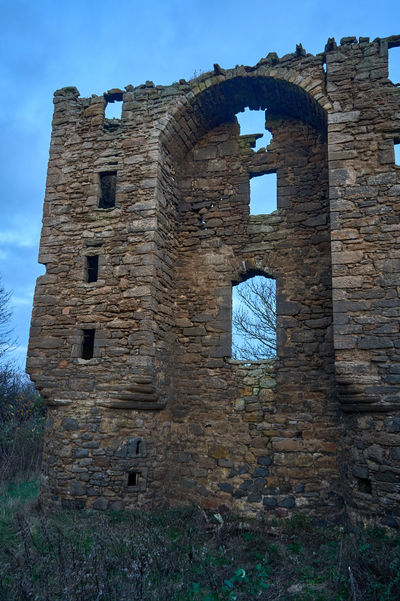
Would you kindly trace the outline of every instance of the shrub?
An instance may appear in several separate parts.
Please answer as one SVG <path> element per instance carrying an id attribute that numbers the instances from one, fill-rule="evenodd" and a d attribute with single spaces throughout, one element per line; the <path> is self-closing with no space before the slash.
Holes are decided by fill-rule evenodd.
<path id="1" fill-rule="evenodd" d="M 40 465 L 42 444 L 45 422 L 45 409 L 42 399 L 26 375 L 21 373 L 10 365 L 3 365 L 0 369 L 0 419 L 2 426 L 0 433 L 0 482 L 10 479 L 23 472 L 36 471 Z"/>

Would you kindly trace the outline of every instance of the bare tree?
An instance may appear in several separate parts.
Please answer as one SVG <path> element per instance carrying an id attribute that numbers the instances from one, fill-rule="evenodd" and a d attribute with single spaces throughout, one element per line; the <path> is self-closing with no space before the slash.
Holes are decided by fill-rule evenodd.
<path id="1" fill-rule="evenodd" d="M 11 293 L 5 290 L 0 277 L 0 361 L 4 355 L 9 349 L 13 342 L 11 337 L 12 333 L 12 328 L 10 327 L 10 323 L 12 312 L 10 307 L 10 303 Z"/>
<path id="2" fill-rule="evenodd" d="M 255 276 L 234 289 L 233 328 L 233 356 L 238 359 L 251 360 L 257 360 L 276 357 L 276 302 L 275 281 L 263 276 Z"/>

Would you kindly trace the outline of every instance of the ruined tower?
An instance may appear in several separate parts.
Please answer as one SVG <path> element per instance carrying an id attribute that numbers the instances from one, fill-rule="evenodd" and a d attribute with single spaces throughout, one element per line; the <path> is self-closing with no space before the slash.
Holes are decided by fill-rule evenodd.
<path id="1" fill-rule="evenodd" d="M 345 510 L 353 519 L 376 519 L 389 526 L 400 525 L 400 300 L 400 167 L 395 164 L 394 145 L 400 143 L 400 91 L 388 78 L 388 50 L 400 44 L 400 35 L 384 39 L 344 38 L 338 47 L 332 38 L 321 55 L 308 55 L 301 46 L 281 59 L 272 52 L 253 67 L 241 66 L 225 70 L 215 64 L 214 71 L 164 87 L 151 83 L 81 99 L 77 88 L 63 88 L 56 95 L 39 260 L 47 272 L 37 280 L 28 357 L 28 371 L 49 406 L 41 489 L 42 501 L 67 507 L 150 508 L 163 504 L 195 502 L 210 507 L 225 505 L 250 515 L 262 511 L 281 517 L 297 510 L 331 518 Z M 258 273 L 276 278 L 278 350 L 276 361 L 249 363 L 231 360 L 231 286 Z M 249 215 L 249 179 L 267 173 L 277 173 L 277 209 L 269 214 Z M 241 136 L 235 115 L 246 107 L 266 110 L 266 127 L 274 136 L 267 150 L 253 151 L 255 136 Z M 114 101 L 123 103 L 121 120 L 105 119 L 105 106 Z"/>

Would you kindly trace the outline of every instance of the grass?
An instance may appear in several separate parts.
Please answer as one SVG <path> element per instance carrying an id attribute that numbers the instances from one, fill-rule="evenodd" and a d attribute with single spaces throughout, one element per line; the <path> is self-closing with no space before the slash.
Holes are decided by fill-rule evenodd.
<path id="1" fill-rule="evenodd" d="M 245 521 L 230 513 L 213 514 L 196 507 L 187 507 L 161 512 L 124 512 L 62 511 L 44 512 L 37 504 L 38 480 L 11 482 L 0 490 L 0 601 L 32 600 L 49 601 L 232 601 L 255 599 L 281 601 L 392 601 L 400 598 L 400 536 L 380 530 L 349 531 L 335 526 L 322 528 L 314 526 L 307 517 L 300 515 L 290 520 L 269 524 L 258 521 Z"/>

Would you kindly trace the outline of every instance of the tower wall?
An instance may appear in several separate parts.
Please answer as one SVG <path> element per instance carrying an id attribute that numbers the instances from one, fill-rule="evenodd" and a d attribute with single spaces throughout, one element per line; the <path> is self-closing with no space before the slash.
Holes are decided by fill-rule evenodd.
<path id="1" fill-rule="evenodd" d="M 398 473 L 400 465 L 399 320 L 399 168 L 394 163 L 393 145 L 400 137 L 398 88 L 387 78 L 388 49 L 400 43 L 396 36 L 382 40 L 344 38 L 339 47 L 330 39 L 324 52 L 314 57 L 300 48 L 280 59 L 272 52 L 255 66 L 225 70 L 216 65 L 213 72 L 165 87 L 152 84 L 106 92 L 105 96 L 82 100 L 74 87 L 55 92 L 55 107 L 39 260 L 46 265 L 46 274 L 37 281 L 27 369 L 49 406 L 41 495 L 45 502 L 80 507 L 129 508 L 191 502 L 214 507 L 224 505 L 248 514 L 263 512 L 281 517 L 299 509 L 323 517 L 340 516 L 346 507 L 351 518 L 368 521 L 378 514 L 385 525 L 398 525 Z M 231 359 L 232 285 L 259 272 L 277 279 L 277 360 L 264 362 L 240 362 Z M 277 210 L 265 215 L 249 215 L 249 180 L 272 171 L 277 174 Z M 241 136 L 235 115 L 246 107 L 266 110 L 266 126 L 274 136 L 267 150 L 253 151 L 255 137 Z M 104 119 L 106 102 L 123 100 L 121 121 Z M 103 209 L 104 180 L 117 182 L 114 205 Z M 87 282 L 87 256 L 98 256 L 98 281 Z M 86 343 L 94 329 L 94 345 L 88 350 Z"/>

